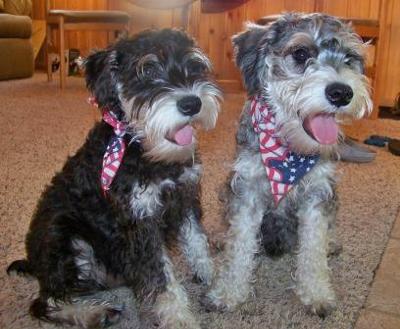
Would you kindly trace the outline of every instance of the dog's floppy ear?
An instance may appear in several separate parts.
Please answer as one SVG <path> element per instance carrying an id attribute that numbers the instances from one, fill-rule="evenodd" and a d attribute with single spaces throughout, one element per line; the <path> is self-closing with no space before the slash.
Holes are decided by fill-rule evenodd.
<path id="1" fill-rule="evenodd" d="M 259 63 L 258 46 L 260 40 L 267 30 L 265 27 L 259 25 L 248 23 L 246 31 L 239 33 L 232 38 L 235 54 L 235 58 L 236 64 L 241 71 L 244 83 L 248 92 L 250 95 L 256 93 L 259 89 L 260 85 L 259 76 L 259 69 L 262 69 L 262 63 Z"/>
<path id="2" fill-rule="evenodd" d="M 86 84 L 88 89 L 96 99 L 99 107 L 109 106 L 112 107 L 118 106 L 119 102 L 117 91 L 117 82 L 115 77 L 118 66 L 118 61 L 117 54 L 115 50 L 106 49 L 95 52 L 88 56 L 85 62 L 85 68 Z"/>

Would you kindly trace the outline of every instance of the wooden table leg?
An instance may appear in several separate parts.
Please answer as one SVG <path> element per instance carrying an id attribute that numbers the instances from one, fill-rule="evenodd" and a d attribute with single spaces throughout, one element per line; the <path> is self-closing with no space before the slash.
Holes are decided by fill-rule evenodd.
<path id="1" fill-rule="evenodd" d="M 46 24 L 46 36 L 45 55 L 45 59 L 47 66 L 47 77 L 49 82 L 52 81 L 52 64 L 50 56 L 50 51 L 52 34 L 52 30 L 50 25 L 48 24 Z"/>
<path id="2" fill-rule="evenodd" d="M 60 48 L 60 85 L 61 89 L 64 89 L 66 80 L 66 73 L 65 52 L 65 38 L 64 21 L 64 17 L 60 16 L 59 20 L 59 24 Z"/>

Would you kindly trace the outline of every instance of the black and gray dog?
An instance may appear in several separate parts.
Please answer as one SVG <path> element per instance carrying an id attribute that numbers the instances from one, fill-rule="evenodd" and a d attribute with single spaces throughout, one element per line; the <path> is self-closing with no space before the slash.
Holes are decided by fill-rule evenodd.
<path id="1" fill-rule="evenodd" d="M 207 58 L 187 35 L 180 31 L 167 29 L 158 31 L 145 31 L 131 38 L 121 40 L 107 49 L 90 55 L 86 62 L 86 83 L 103 113 L 103 121 L 96 124 L 89 134 L 85 143 L 73 157 L 69 158 L 61 172 L 56 175 L 41 197 L 26 239 L 27 259 L 13 262 L 7 271 L 34 276 L 40 283 L 40 295 L 32 304 L 30 311 L 37 318 L 61 324 L 79 325 L 84 328 L 104 327 L 118 321 L 123 310 L 121 306 L 99 299 L 96 293 L 120 285 L 130 286 L 138 298 L 150 298 L 160 319 L 160 326 L 170 328 L 198 328 L 198 323 L 191 313 L 186 292 L 175 278 L 171 261 L 168 255 L 168 248 L 175 240 L 180 245 L 196 278 L 209 285 L 213 276 L 213 265 L 209 255 L 207 239 L 200 224 L 201 212 L 199 195 L 200 163 L 196 153 L 196 137 L 194 128 L 198 126 L 208 129 L 215 127 L 219 109 L 220 92 L 211 77 L 211 65 Z"/>
<path id="2" fill-rule="evenodd" d="M 335 18 L 320 14 L 301 15 L 293 13 L 284 15 L 268 26 L 250 25 L 246 31 L 234 37 L 233 41 L 236 52 L 236 62 L 241 71 L 250 98 L 244 107 L 237 135 L 237 156 L 229 186 L 229 196 L 227 214 L 230 224 L 225 252 L 225 262 L 204 302 L 211 308 L 232 310 L 249 296 L 255 264 L 254 256 L 263 244 L 268 254 L 278 255 L 297 248 L 296 290 L 301 301 L 319 315 L 324 317 L 335 305 L 335 294 L 330 282 L 327 257 L 329 243 L 334 251 L 333 235 L 337 204 L 335 189 L 335 164 L 331 159 L 341 138 L 338 123 L 355 118 L 361 118 L 372 110 L 368 81 L 363 73 L 365 45 L 349 26 Z"/>

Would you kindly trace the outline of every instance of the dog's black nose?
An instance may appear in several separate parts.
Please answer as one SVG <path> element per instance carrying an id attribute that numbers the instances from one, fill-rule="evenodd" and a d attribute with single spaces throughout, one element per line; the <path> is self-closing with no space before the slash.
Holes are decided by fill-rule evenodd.
<path id="1" fill-rule="evenodd" d="M 353 91 L 351 87 L 349 85 L 341 83 L 336 82 L 331 84 L 326 87 L 325 92 L 326 97 L 331 104 L 336 106 L 338 107 L 348 105 L 351 101 L 353 97 Z"/>
<path id="2" fill-rule="evenodd" d="M 196 114 L 200 111 L 202 103 L 199 97 L 195 96 L 186 96 L 179 100 L 177 103 L 178 110 L 183 114 L 188 116 L 192 116 Z"/>

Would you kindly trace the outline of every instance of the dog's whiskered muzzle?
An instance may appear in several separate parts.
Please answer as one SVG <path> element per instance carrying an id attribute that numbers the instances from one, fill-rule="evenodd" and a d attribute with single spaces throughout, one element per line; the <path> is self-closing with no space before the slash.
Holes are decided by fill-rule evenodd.
<path id="1" fill-rule="evenodd" d="M 199 113 L 202 105 L 201 99 L 199 97 L 192 95 L 194 96 L 186 96 L 177 101 L 177 107 L 180 113 L 181 113 L 186 116 L 193 116 L 198 113 Z"/>

